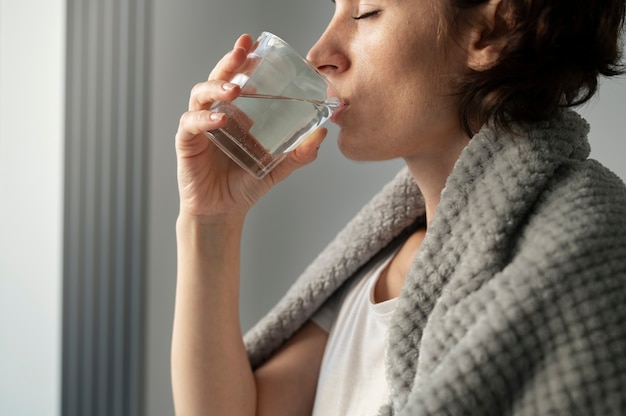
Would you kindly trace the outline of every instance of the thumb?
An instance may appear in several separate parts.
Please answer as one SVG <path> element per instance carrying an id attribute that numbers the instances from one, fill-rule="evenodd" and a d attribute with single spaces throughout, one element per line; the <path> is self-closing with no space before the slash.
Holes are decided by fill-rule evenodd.
<path id="1" fill-rule="evenodd" d="M 285 159 L 278 165 L 274 169 L 270 174 L 274 182 L 278 182 L 284 179 L 297 169 L 309 164 L 317 158 L 319 149 L 327 134 L 327 128 L 319 128 L 314 131 L 295 149 L 289 153 Z"/>

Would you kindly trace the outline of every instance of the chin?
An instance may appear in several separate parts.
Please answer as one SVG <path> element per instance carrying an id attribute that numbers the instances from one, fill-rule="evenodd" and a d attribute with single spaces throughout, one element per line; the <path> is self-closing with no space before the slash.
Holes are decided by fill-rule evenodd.
<path id="1" fill-rule="evenodd" d="M 366 135 L 350 135 L 340 130 L 337 141 L 337 145 L 340 152 L 347 159 L 358 162 L 370 162 L 387 160 L 393 158 L 393 156 L 388 157 L 383 152 L 389 149 L 382 149 L 374 144 L 380 144 L 380 141 L 368 141 Z"/>
<path id="2" fill-rule="evenodd" d="M 338 135 L 337 145 L 340 152 L 344 157 L 350 160 L 357 161 L 364 161 L 368 159 L 364 157 L 364 149 L 359 145 L 360 143 L 354 138 L 340 132 L 339 137 Z"/>
<path id="3" fill-rule="evenodd" d="M 365 148 L 362 146 L 353 146 L 343 145 L 339 141 L 338 147 L 341 154 L 346 158 L 353 161 L 358 162 L 369 162 L 385 160 L 385 158 L 381 157 L 380 150 L 373 147 L 372 146 Z"/>

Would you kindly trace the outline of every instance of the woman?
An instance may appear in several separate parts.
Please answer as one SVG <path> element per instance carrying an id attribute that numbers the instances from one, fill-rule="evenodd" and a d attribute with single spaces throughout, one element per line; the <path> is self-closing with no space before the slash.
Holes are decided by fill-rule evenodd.
<path id="1" fill-rule="evenodd" d="M 226 116 L 207 111 L 213 101 L 235 99 L 240 88 L 226 82 L 243 62 L 253 40 L 244 34 L 207 79 L 192 90 L 188 112 L 182 116 L 176 139 L 181 203 L 177 229 L 179 263 L 172 354 L 173 388 L 178 415 L 477 414 L 622 414 L 626 407 L 626 191 L 620 179 L 588 157 L 587 124 L 569 108 L 593 96 L 599 75 L 620 74 L 618 38 L 624 22 L 624 1 L 459 0 L 429 1 L 372 0 L 337 0 L 331 23 L 307 56 L 336 87 L 349 106 L 333 119 L 340 127 L 338 144 L 344 156 L 356 160 L 404 159 L 406 166 L 346 227 L 303 274 L 279 304 L 242 340 L 238 312 L 240 238 L 246 213 L 261 196 L 296 169 L 313 162 L 326 130 L 319 129 L 261 182 L 243 171 L 213 146 L 202 133 L 224 125 Z"/>

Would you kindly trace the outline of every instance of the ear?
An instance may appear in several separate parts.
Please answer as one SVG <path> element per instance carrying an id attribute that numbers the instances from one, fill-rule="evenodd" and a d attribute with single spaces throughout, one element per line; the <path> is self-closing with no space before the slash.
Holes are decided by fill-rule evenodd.
<path id="1" fill-rule="evenodd" d="M 501 0 L 490 0 L 485 3 L 477 7 L 474 11 L 474 16 L 468 26 L 466 35 L 467 43 L 467 64 L 469 68 L 479 71 L 487 69 L 495 65 L 500 57 L 505 41 L 502 36 L 507 24 L 501 13 Z"/>

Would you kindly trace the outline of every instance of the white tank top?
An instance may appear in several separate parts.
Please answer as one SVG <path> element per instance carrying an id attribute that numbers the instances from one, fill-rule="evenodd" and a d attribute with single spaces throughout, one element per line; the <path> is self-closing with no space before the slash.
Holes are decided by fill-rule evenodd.
<path id="1" fill-rule="evenodd" d="M 359 416 L 376 415 L 379 408 L 389 402 L 389 392 L 385 372 L 385 342 L 386 334 L 397 300 L 393 299 L 375 304 L 373 295 L 375 285 L 381 272 L 396 252 L 393 251 L 371 267 L 361 279 L 357 279 L 343 291 L 344 295 L 331 300 L 312 318 L 315 323 L 330 332 L 320 370 L 313 412 L 313 416 Z"/>

